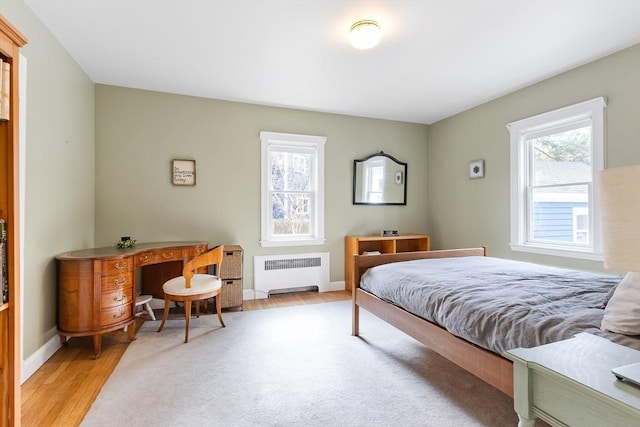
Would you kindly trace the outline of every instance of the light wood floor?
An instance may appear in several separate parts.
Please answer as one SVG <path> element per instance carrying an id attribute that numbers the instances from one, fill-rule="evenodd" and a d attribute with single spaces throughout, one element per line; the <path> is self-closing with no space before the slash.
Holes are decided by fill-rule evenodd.
<path id="1" fill-rule="evenodd" d="M 119 331 L 103 335 L 102 342 L 102 352 L 98 360 L 93 360 L 93 342 L 91 337 L 71 339 L 68 344 L 59 350 L 36 372 L 22 385 L 22 425 L 26 427 L 45 426 L 62 426 L 67 427 L 79 425 L 88 410 L 125 351 L 129 343 L 126 333 Z M 352 295 L 348 291 L 320 292 L 308 292 L 277 295 L 267 299 L 244 301 L 243 310 L 253 310 L 295 305 L 337 301 L 350 299 Z M 138 318 L 137 328 L 144 322 L 144 318 Z M 156 317 L 161 316 L 160 311 L 155 311 Z"/>

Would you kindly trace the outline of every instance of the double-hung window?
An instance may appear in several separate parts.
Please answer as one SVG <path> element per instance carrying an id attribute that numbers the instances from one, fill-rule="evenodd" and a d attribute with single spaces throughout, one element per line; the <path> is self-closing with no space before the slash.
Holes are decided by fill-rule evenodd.
<path id="1" fill-rule="evenodd" d="M 268 132 L 261 132 L 261 161 L 262 165 L 261 192 L 261 246 L 271 246 L 318 245 L 324 243 L 324 147 L 326 137 Z"/>
<path id="2" fill-rule="evenodd" d="M 602 97 L 585 102 L 514 122 L 509 124 L 511 151 L 511 246 L 513 250 L 596 260 L 602 259 L 598 215 L 594 184 L 596 172 L 604 168 L 604 115 L 605 101 Z"/>

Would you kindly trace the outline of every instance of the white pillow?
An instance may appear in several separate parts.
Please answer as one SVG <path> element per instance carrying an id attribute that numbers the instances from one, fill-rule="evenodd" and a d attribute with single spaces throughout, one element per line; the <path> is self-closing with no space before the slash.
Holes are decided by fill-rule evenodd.
<path id="1" fill-rule="evenodd" d="M 629 272 L 617 286 L 613 295 L 607 304 L 601 325 L 601 329 L 626 335 L 640 335 L 640 273 L 634 272 Z"/>

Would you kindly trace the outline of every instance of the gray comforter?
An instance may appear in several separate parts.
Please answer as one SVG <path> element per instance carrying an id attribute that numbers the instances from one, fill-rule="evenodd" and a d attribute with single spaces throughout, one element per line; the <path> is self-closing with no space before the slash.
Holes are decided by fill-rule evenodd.
<path id="1" fill-rule="evenodd" d="M 369 269 L 362 277 L 361 288 L 412 313 L 443 327 L 456 336 L 499 354 L 516 347 L 531 347 L 569 338 L 580 332 L 589 332 L 640 350 L 640 337 L 628 337 L 599 330 L 604 311 L 602 305 L 610 289 L 621 280 L 620 276 L 597 274 L 490 257 L 461 257 L 410 261 L 383 265 Z"/>

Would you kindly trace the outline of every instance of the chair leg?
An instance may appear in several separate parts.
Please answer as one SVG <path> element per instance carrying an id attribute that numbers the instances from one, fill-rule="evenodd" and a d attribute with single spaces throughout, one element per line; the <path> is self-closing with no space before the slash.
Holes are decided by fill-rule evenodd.
<path id="1" fill-rule="evenodd" d="M 165 296 L 165 301 L 163 317 L 162 321 L 157 331 L 157 332 L 161 332 L 162 331 L 169 314 L 170 299 L 169 298 Z"/>
<path id="2" fill-rule="evenodd" d="M 151 319 L 155 321 L 156 320 L 155 315 L 149 303 L 146 303 L 145 306 L 145 308 L 147 312 L 151 318 Z"/>
<path id="3" fill-rule="evenodd" d="M 225 326 L 224 322 L 222 318 L 221 307 L 221 299 L 219 293 L 215 298 L 216 310 L 219 320 L 223 328 Z"/>
<path id="4" fill-rule="evenodd" d="M 195 301 L 196 309 L 196 317 L 199 318 L 200 310 L 200 301 L 198 300 Z"/>
<path id="5" fill-rule="evenodd" d="M 185 341 L 183 342 L 187 343 L 188 341 L 189 330 L 191 313 L 191 302 L 192 301 L 189 300 L 185 301 L 185 314 L 186 318 L 185 333 Z"/>

